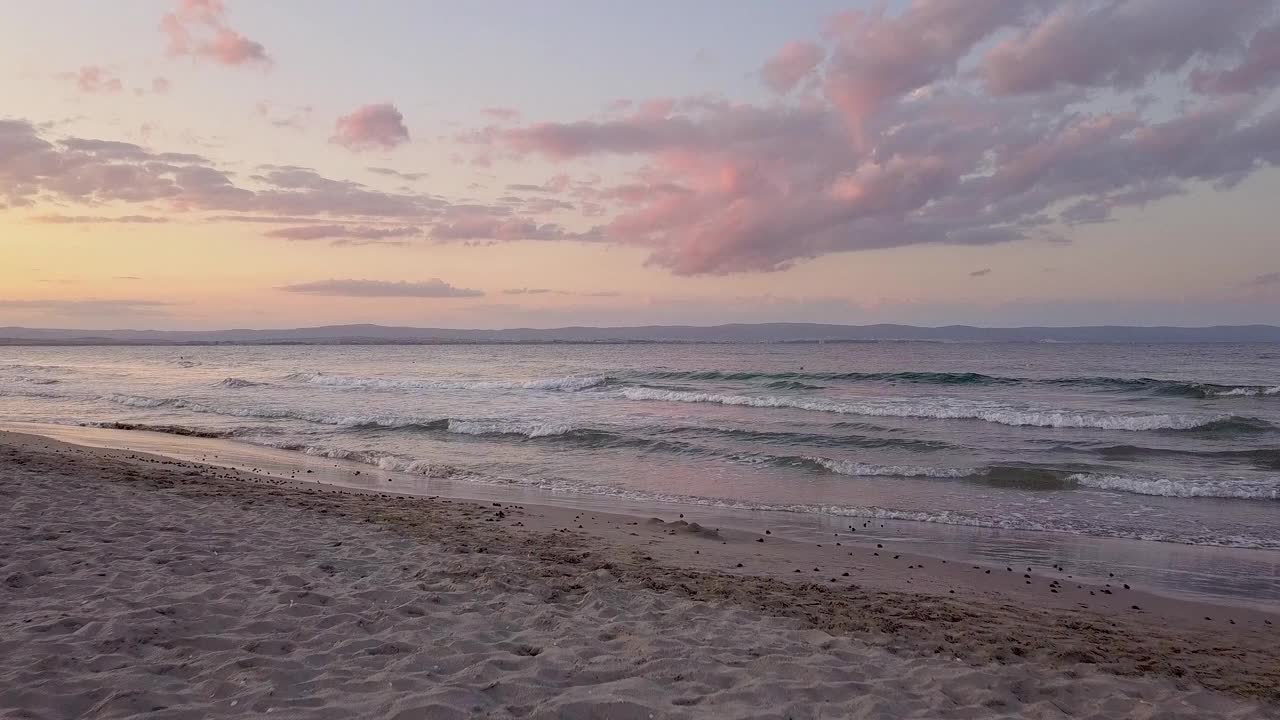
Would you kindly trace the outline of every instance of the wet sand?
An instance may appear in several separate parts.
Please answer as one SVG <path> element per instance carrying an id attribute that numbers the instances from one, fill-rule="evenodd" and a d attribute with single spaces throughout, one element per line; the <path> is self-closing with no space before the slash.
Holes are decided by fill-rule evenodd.
<path id="1" fill-rule="evenodd" d="M 858 523 L 823 542 L 798 542 L 765 532 L 695 526 L 679 518 L 600 513 L 553 506 L 403 496 L 322 485 L 305 479 L 258 475 L 127 451 L 87 448 L 29 435 L 0 432 L 0 503 L 9 508 L 0 532 L 0 715 L 20 717 L 248 717 L 272 711 L 283 717 L 706 717 L 1266 717 L 1280 700 L 1280 616 L 1265 609 L 1228 607 L 1155 595 L 1118 577 L 1082 583 L 1067 568 L 996 566 L 934 559 L 858 535 Z"/>

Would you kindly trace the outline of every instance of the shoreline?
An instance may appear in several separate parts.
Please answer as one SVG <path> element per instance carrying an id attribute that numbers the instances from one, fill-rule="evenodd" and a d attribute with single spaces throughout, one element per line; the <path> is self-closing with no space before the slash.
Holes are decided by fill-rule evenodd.
<path id="1" fill-rule="evenodd" d="M 164 493 L 208 503 L 239 503 L 246 514 L 261 505 L 342 520 L 353 527 L 376 526 L 465 559 L 516 558 L 543 573 L 581 584 L 603 571 L 622 586 L 698 604 L 733 607 L 768 617 L 779 617 L 849 641 L 910 656 L 958 659 L 970 667 L 1007 668 L 1029 664 L 1059 672 L 1158 678 L 1188 687 L 1188 682 L 1238 696 L 1280 703 L 1280 614 L 1257 609 L 1228 607 L 1153 595 L 1116 577 L 1112 587 L 1088 584 L 1050 566 L 1002 568 L 950 561 L 944 563 L 891 542 L 874 542 L 851 531 L 819 544 L 735 529 L 697 527 L 677 517 L 650 518 L 523 503 L 466 501 L 328 486 L 298 478 L 254 474 L 126 450 L 91 448 L 32 435 L 0 431 L 0 468 L 72 478 L 77 482 L 106 483 L 150 496 L 156 512 L 164 513 Z"/>
<path id="2" fill-rule="evenodd" d="M 890 543 L 896 551 L 935 564 L 977 564 L 984 568 L 1063 567 L 1073 581 L 1105 587 L 1109 580 L 1127 584 L 1163 598 L 1274 613 L 1280 612 L 1280 551 L 1084 535 L 1047 531 L 1014 530 L 906 520 L 820 515 L 634 499 L 477 482 L 378 469 L 363 463 L 225 439 L 138 430 L 76 425 L 0 422 L 0 430 L 33 434 L 106 450 L 128 449 L 276 477 L 300 473 L 311 483 L 351 489 L 485 502 L 523 503 L 568 511 L 647 518 L 657 515 L 674 515 L 714 527 L 727 527 L 756 536 L 768 530 L 776 538 L 817 545 L 836 534 L 851 534 L 865 544 Z M 892 574 L 884 580 L 890 590 L 916 591 L 919 583 Z"/>

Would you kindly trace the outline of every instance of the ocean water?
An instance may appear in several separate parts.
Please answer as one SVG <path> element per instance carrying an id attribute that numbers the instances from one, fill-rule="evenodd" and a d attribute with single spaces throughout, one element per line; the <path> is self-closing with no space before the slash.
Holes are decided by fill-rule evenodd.
<path id="1" fill-rule="evenodd" d="M 0 420 L 96 426 L 202 435 L 467 483 L 526 487 L 628 502 L 658 501 L 727 509 L 905 521 L 1213 546 L 1280 549 L 1280 345 L 1124 345 L 887 343 L 744 345 L 303 346 L 0 348 Z"/>

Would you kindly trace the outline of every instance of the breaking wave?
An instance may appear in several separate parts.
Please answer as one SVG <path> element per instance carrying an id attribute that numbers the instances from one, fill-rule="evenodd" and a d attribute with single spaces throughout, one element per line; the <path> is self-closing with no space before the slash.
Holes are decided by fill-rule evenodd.
<path id="1" fill-rule="evenodd" d="M 1031 426 L 1061 428 L 1088 428 L 1135 431 L 1170 430 L 1189 430 L 1236 419 L 1232 416 L 1216 416 L 1164 414 L 1123 414 L 1027 409 L 970 403 L 944 399 L 905 401 L 874 400 L 845 402 L 814 398 L 779 396 L 749 396 L 663 390 L 631 387 L 622 389 L 622 396 L 629 400 L 704 403 L 765 408 L 789 408 L 810 411 L 864 416 L 939 419 L 972 419 L 1012 426 Z"/>
<path id="2" fill-rule="evenodd" d="M 516 381 L 419 380 L 332 375 L 323 373 L 292 373 L 286 379 L 324 386 L 361 388 L 383 390 L 426 389 L 459 389 L 463 390 L 512 389 L 576 392 L 604 385 L 610 380 L 604 376 L 574 376 Z"/>
<path id="3" fill-rule="evenodd" d="M 969 372 L 770 372 L 706 370 L 664 371 L 636 373 L 630 376 L 639 379 L 699 381 L 765 381 L 768 387 L 776 389 L 820 389 L 807 385 L 805 381 L 846 382 L 876 382 L 910 384 L 953 385 L 1041 385 L 1090 388 L 1134 392 L 1147 392 L 1158 395 L 1200 398 L 1280 395 L 1280 386 L 1250 385 L 1229 385 L 1148 378 L 1126 378 L 1099 376 L 1048 378 L 1008 377 Z"/>
<path id="4" fill-rule="evenodd" d="M 232 377 L 228 377 L 216 383 L 215 386 L 217 387 L 233 389 L 262 386 L 266 383 L 252 381 L 240 378 Z"/>
<path id="5" fill-rule="evenodd" d="M 84 427 L 93 427 L 107 429 L 154 432 L 188 437 L 211 438 L 229 438 L 238 437 L 249 434 L 265 432 L 259 428 L 240 428 L 228 430 L 218 430 L 169 424 L 153 424 L 104 421 L 102 422 L 84 422 L 79 424 Z"/>
<path id="6" fill-rule="evenodd" d="M 293 419 L 320 424 L 356 428 L 368 427 L 397 428 L 416 426 L 428 426 L 447 421 L 437 418 L 365 415 L 329 415 L 282 408 L 233 408 L 221 407 L 179 398 L 158 398 L 121 394 L 111 394 L 101 398 L 110 402 L 130 407 L 143 408 L 177 408 L 194 412 L 228 416 L 265 419 Z"/>
<path id="7" fill-rule="evenodd" d="M 1259 500 L 1280 500 L 1280 477 L 1269 481 L 1249 481 L 1233 478 L 1228 483 L 1217 480 L 1199 480 L 1133 477 L 1126 476 L 1080 473 L 1071 475 L 1068 479 L 1083 487 L 1145 495 L 1187 498 L 1225 498 Z"/>

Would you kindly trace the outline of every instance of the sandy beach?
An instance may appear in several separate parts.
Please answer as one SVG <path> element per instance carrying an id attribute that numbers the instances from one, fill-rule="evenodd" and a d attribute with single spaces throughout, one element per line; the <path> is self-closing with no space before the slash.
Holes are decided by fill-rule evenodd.
<path id="1" fill-rule="evenodd" d="M 1123 581 L 1086 585 L 1055 567 L 1001 567 L 938 561 L 857 537 L 856 527 L 819 545 L 659 518 L 582 512 L 571 508 L 396 495 L 322 486 L 301 477 L 264 476 L 122 450 L 93 449 L 30 435 L 3 432 L 0 442 L 0 664 L 0 716 L 17 718 L 226 717 L 544 717 L 621 718 L 712 717 L 1125 717 L 1274 717 L 1280 697 L 1280 615 L 1261 609 L 1230 608 L 1150 594 Z"/>

